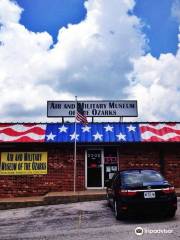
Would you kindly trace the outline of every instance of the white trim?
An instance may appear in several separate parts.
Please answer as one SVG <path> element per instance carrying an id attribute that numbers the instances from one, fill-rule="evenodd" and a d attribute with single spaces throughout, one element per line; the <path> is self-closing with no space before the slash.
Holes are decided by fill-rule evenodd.
<path id="1" fill-rule="evenodd" d="M 100 190 L 105 188 L 102 187 L 86 187 L 86 189 L 91 190 Z"/>
<path id="2" fill-rule="evenodd" d="M 89 148 L 85 150 L 85 188 L 88 189 L 93 189 L 91 190 L 96 189 L 104 189 L 104 149 L 102 148 Z M 87 184 L 87 151 L 90 150 L 100 150 L 101 152 L 101 176 L 102 186 L 100 187 L 88 187 Z"/>

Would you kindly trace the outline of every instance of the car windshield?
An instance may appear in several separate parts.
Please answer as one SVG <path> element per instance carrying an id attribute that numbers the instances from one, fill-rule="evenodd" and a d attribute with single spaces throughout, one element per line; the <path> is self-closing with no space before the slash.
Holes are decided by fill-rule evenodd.
<path id="1" fill-rule="evenodd" d="M 136 171 L 128 172 L 128 171 L 123 173 L 121 181 L 122 181 L 122 185 L 126 185 L 141 186 L 152 183 L 152 184 L 155 183 L 164 181 L 164 178 L 158 172 L 151 170 L 142 170 L 140 171 Z"/>

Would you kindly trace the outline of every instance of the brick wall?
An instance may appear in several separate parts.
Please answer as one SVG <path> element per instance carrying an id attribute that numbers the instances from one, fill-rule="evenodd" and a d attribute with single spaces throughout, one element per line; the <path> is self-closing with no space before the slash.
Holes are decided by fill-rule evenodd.
<path id="1" fill-rule="evenodd" d="M 13 176 L 0 176 L 0 197 L 7 197 L 28 196 L 43 195 L 49 192 L 64 191 L 73 191 L 73 170 L 74 166 L 73 145 L 67 145 L 62 146 L 58 145 L 38 145 L 39 147 L 36 145 L 27 145 L 14 145 L 10 147 L 3 148 L 1 147 L 1 151 L 48 151 L 48 175 L 35 175 Z M 171 183 L 180 188 L 180 144 L 154 144 L 143 143 L 139 144 L 123 144 L 117 147 L 119 154 L 119 169 L 136 168 L 151 168 L 162 172 Z M 77 151 L 77 190 L 85 190 L 85 148 L 80 147 Z"/>
<path id="2" fill-rule="evenodd" d="M 47 149 L 28 148 L 18 149 L 17 151 L 33 151 L 48 151 L 48 175 L 35 175 L 13 176 L 0 176 L 0 197 L 9 197 L 26 196 L 30 196 L 43 195 L 49 192 L 64 191 L 73 191 L 74 169 L 74 164 L 73 147 L 59 147 L 57 148 L 52 146 Z M 85 155 L 84 150 L 77 150 L 77 190 L 84 190 L 85 182 L 85 178 L 84 174 L 85 164 L 84 157 Z M 12 149 L 8 151 L 16 151 Z"/>
<path id="3" fill-rule="evenodd" d="M 165 162 L 164 170 L 164 174 L 169 181 L 176 187 L 180 188 L 180 146 L 171 146 L 171 147 L 164 149 L 164 164 Z"/>
<path id="4" fill-rule="evenodd" d="M 122 145 L 122 146 L 118 148 L 119 154 L 119 161 L 118 159 L 119 165 L 118 163 L 120 171 L 121 170 L 129 168 L 149 168 L 160 171 L 170 183 L 171 183 L 176 187 L 180 188 L 180 144 L 165 143 L 159 144 L 154 144 L 140 143 L 142 144 Z"/>
<path id="5" fill-rule="evenodd" d="M 151 168 L 159 171 L 160 169 L 160 162 L 159 153 L 158 149 L 157 149 L 151 145 L 144 144 L 138 145 L 134 145 L 125 145 L 120 147 L 119 150 L 119 170 L 121 170 L 129 168 Z"/>

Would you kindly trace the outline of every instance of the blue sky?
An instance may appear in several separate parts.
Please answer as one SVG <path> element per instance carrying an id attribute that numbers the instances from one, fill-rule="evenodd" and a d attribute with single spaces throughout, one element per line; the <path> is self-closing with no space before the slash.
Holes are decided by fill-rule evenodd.
<path id="1" fill-rule="evenodd" d="M 46 112 L 47 100 L 74 100 L 74 96 L 78 96 L 78 99 L 93 100 L 97 99 L 102 100 L 134 99 L 138 101 L 139 118 L 134 120 L 151 121 L 179 121 L 180 117 L 179 105 L 180 97 L 180 0 L 58 0 L 0 0 L 0 82 L 1 94 L 0 117 L 1 121 L 57 121 L 57 119 L 46 119 Z"/>
<path id="2" fill-rule="evenodd" d="M 149 40 L 149 45 L 150 49 L 149 50 L 153 56 L 159 57 L 160 54 L 170 52 L 174 54 L 176 53 L 177 49 L 178 40 L 177 36 L 178 32 L 178 24 L 176 20 L 171 15 L 171 10 L 173 1 L 171 0 L 136 0 L 136 6 L 134 10 L 134 13 L 139 17 L 140 17 L 145 24 L 144 31 L 147 36 Z"/>
<path id="3" fill-rule="evenodd" d="M 20 22 L 26 26 L 29 30 L 36 32 L 41 31 L 39 32 L 48 31 L 53 37 L 54 42 L 56 42 L 58 32 L 61 27 L 67 27 L 68 24 L 71 23 L 75 24 L 78 23 L 85 18 L 86 12 L 85 8 L 84 7 L 84 0 L 17 0 L 16 2 L 24 9 Z"/>
<path id="4" fill-rule="evenodd" d="M 57 36 L 58 32 L 61 27 L 67 27 L 68 23 L 76 24 L 83 20 L 86 16 L 86 9 L 84 8 L 84 4 L 85 0 L 20 0 L 16 0 L 17 2 L 24 10 L 22 14 L 20 22 L 24 25 L 30 30 L 36 32 L 41 32 L 46 31 L 50 33 L 53 37 L 54 44 L 57 40 Z M 178 27 L 179 25 L 175 18 L 171 17 L 171 10 L 173 2 L 172 0 L 136 0 L 136 5 L 133 11 L 133 13 L 141 19 L 144 25 L 143 30 L 147 37 L 149 42 L 149 47 L 146 52 L 150 52 L 153 56 L 158 57 L 162 53 L 167 53 L 169 52 L 175 54 L 177 50 L 178 38 Z"/>

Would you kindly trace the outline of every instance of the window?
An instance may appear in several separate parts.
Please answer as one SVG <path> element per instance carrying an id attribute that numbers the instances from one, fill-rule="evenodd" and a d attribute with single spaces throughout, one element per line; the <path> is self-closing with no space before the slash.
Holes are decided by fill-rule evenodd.
<path id="1" fill-rule="evenodd" d="M 132 186 L 141 185 L 145 185 L 149 183 L 154 183 L 164 181 L 164 178 L 157 172 L 153 170 L 139 170 L 130 172 L 132 171 L 123 172 L 122 175 L 122 184 L 125 185 L 134 185 Z"/>

